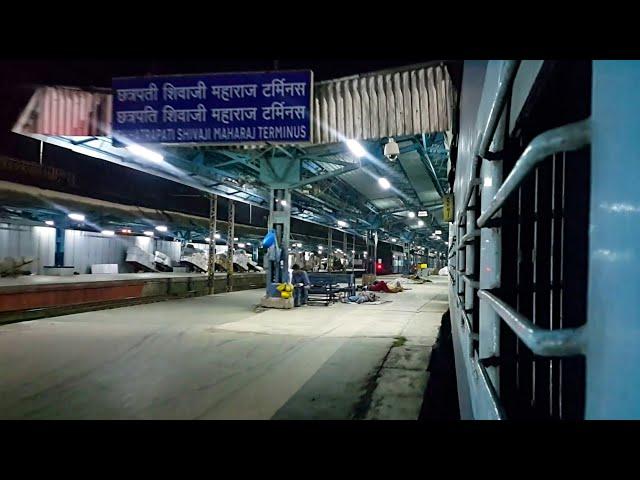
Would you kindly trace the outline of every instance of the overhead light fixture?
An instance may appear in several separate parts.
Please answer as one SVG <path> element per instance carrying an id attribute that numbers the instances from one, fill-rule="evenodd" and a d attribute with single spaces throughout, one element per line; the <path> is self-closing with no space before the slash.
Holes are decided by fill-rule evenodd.
<path id="1" fill-rule="evenodd" d="M 354 254 L 355 254 L 355 250 L 352 250 L 351 253 Z"/>
<path id="2" fill-rule="evenodd" d="M 55 224 L 56 223 L 52 220 L 46 220 L 44 223 L 49 226 L 54 226 Z"/>
<path id="3" fill-rule="evenodd" d="M 113 236 L 115 232 L 112 230 L 102 230 L 101 233 L 102 235 L 109 236 Z"/>
<path id="4" fill-rule="evenodd" d="M 210 237 L 206 237 L 204 238 L 205 242 L 209 242 L 211 241 Z"/>
<path id="5" fill-rule="evenodd" d="M 146 159 L 155 163 L 161 163 L 164 159 L 163 155 L 136 144 L 126 146 L 127 150 L 136 155 Z"/>
<path id="6" fill-rule="evenodd" d="M 435 233 L 437 235 L 443 234 L 442 233 L 442 231 L 440 230 L 435 230 L 434 234 Z"/>
<path id="7" fill-rule="evenodd" d="M 67 216 L 71 219 L 77 221 L 82 222 L 85 220 L 85 216 L 81 214 L 75 213 L 71 213 Z"/>
<path id="8" fill-rule="evenodd" d="M 418 217 L 427 217 L 428 215 L 428 211 L 418 211 Z"/>
<path id="9" fill-rule="evenodd" d="M 215 235 L 214 233 L 214 237 L 215 239 L 219 239 L 221 238 L 220 234 L 216 233 Z"/>
<path id="10" fill-rule="evenodd" d="M 121 233 L 130 234 L 131 232 L 131 230 L 129 229 L 121 229 Z"/>
<path id="11" fill-rule="evenodd" d="M 280 200 L 281 205 L 284 207 L 288 206 L 287 205 L 287 204 L 286 200 Z"/>
<path id="12" fill-rule="evenodd" d="M 320 245 L 316 248 L 318 248 L 318 250 L 322 250 L 323 248 L 324 247 Z"/>
<path id="13" fill-rule="evenodd" d="M 380 177 L 378 180 L 378 182 L 381 188 L 385 190 L 389 189 L 391 186 L 390 182 L 384 177 Z"/>
<path id="14" fill-rule="evenodd" d="M 245 248 L 245 244 L 243 243 L 238 243 L 238 248 Z"/>
<path id="15" fill-rule="evenodd" d="M 246 242 L 246 245 L 251 245 L 251 242 Z"/>
<path id="16" fill-rule="evenodd" d="M 418 222 L 418 226 L 424 226 L 424 222 L 423 220 L 419 220 Z"/>
<path id="17" fill-rule="evenodd" d="M 238 241 L 238 238 L 236 237 L 235 236 L 233 240 L 235 241 Z"/>
<path id="18" fill-rule="evenodd" d="M 397 243 L 397 239 L 396 238 L 392 238 L 391 241 L 395 243 L 396 241 Z"/>
<path id="19" fill-rule="evenodd" d="M 366 155 L 366 151 L 358 141 L 351 139 L 347 139 L 346 142 L 347 146 L 356 157 L 360 158 Z"/>
<path id="20" fill-rule="evenodd" d="M 491 187 L 492 185 L 492 178 L 490 177 L 485 177 L 484 179 L 483 186 L 487 187 Z"/>
<path id="21" fill-rule="evenodd" d="M 156 230 L 162 232 L 167 232 L 167 227 L 163 225 L 162 225 L 154 227 Z"/>
<path id="22" fill-rule="evenodd" d="M 415 216 L 415 212 L 411 211 L 409 211 L 408 214 L 408 218 L 415 218 L 416 214 Z"/>
<path id="23" fill-rule="evenodd" d="M 150 237 L 154 236 L 154 232 L 152 231 L 144 231 L 143 234 Z"/>
<path id="24" fill-rule="evenodd" d="M 344 228 L 348 226 L 347 222 L 346 222 L 342 220 L 338 220 L 337 222 L 338 226 L 342 227 Z"/>

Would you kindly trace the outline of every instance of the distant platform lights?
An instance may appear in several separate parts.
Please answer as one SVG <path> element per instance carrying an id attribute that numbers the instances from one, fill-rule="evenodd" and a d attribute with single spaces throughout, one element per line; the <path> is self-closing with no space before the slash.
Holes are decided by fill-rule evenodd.
<path id="1" fill-rule="evenodd" d="M 163 233 L 167 232 L 168 228 L 167 227 L 163 225 L 160 225 L 155 227 L 156 230 Z"/>
<path id="2" fill-rule="evenodd" d="M 79 222 L 83 222 L 85 221 L 85 217 L 83 214 L 77 213 L 69 213 L 68 216 L 69 219 Z"/>
<path id="3" fill-rule="evenodd" d="M 101 233 L 102 235 L 107 236 L 112 236 L 116 233 L 112 230 L 102 230 Z"/>
<path id="4" fill-rule="evenodd" d="M 416 216 L 415 212 L 411 211 L 409 211 L 407 215 L 408 217 L 408 218 L 412 219 L 416 217 Z"/>
<path id="5" fill-rule="evenodd" d="M 347 222 L 342 220 L 338 220 L 337 223 L 338 226 L 344 228 L 348 227 L 348 223 Z"/>
<path id="6" fill-rule="evenodd" d="M 49 226 L 54 226 L 55 224 L 56 223 L 52 220 L 46 220 L 44 223 Z"/>
<path id="7" fill-rule="evenodd" d="M 154 232 L 152 231 L 144 231 L 143 233 L 145 236 L 152 237 L 154 236 Z"/>

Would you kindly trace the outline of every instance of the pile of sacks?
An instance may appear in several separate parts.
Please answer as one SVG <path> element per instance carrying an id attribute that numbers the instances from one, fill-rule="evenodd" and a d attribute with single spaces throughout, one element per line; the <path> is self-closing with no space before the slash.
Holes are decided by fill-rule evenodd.
<path id="1" fill-rule="evenodd" d="M 291 297 L 292 296 L 294 287 L 291 283 L 279 283 L 276 287 L 276 288 L 280 293 L 281 297 L 287 299 Z"/>

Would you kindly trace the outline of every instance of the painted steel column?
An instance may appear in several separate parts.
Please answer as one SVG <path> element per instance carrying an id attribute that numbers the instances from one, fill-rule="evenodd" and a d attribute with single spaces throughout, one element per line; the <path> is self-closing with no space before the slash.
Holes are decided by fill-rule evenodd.
<path id="1" fill-rule="evenodd" d="M 233 291 L 233 259 L 234 250 L 235 212 L 235 202 L 229 198 L 228 203 L 228 219 L 227 242 L 227 286 L 226 291 L 229 292 Z"/>
<path id="2" fill-rule="evenodd" d="M 409 270 L 409 249 L 410 251 L 409 242 L 404 241 L 406 242 L 403 242 L 403 273 L 407 274 L 410 273 Z"/>
<path id="3" fill-rule="evenodd" d="M 269 282 L 278 283 L 289 282 L 289 263 L 288 258 L 290 234 L 290 211 L 291 197 L 290 190 L 286 189 L 271 189 L 271 199 L 269 221 L 269 228 L 275 232 L 278 248 L 274 265 L 270 267 L 269 281 L 267 283 L 267 291 L 269 291 Z"/>
<path id="4" fill-rule="evenodd" d="M 56 267 L 63 267 L 65 264 L 64 260 L 65 240 L 65 229 L 61 227 L 56 227 L 55 232 L 55 249 L 54 262 Z"/>
<path id="5" fill-rule="evenodd" d="M 210 194 L 209 197 L 210 201 L 209 230 L 209 246 L 208 269 L 208 284 L 209 294 L 214 294 L 214 279 L 216 256 L 216 241 L 217 211 L 218 198 L 217 195 Z"/>
<path id="6" fill-rule="evenodd" d="M 352 273 L 354 273 L 355 267 L 356 247 L 356 236 L 354 233 L 353 238 L 353 248 L 351 253 L 352 269 Z"/>
<path id="7" fill-rule="evenodd" d="M 482 228 L 480 234 L 480 289 L 486 290 L 499 288 L 501 284 L 500 280 L 501 268 L 501 228 Z M 479 312 L 479 359 L 485 359 L 500 356 L 500 327 L 501 321 L 495 310 L 481 298 Z M 483 159 L 481 166 L 481 212 L 487 208 L 502 183 L 503 160 L 488 161 Z M 503 113 L 498 125 L 490 150 L 495 153 L 503 150 L 506 121 L 506 114 Z M 499 375 L 499 366 L 487 366 L 486 370 L 495 390 L 500 392 Z M 495 218 L 501 217 L 500 212 Z"/>
<path id="8" fill-rule="evenodd" d="M 377 244 L 378 238 L 377 231 L 373 230 L 367 230 L 367 252 L 366 273 L 371 274 L 376 274 L 377 250 Z"/>
<path id="9" fill-rule="evenodd" d="M 346 257 L 348 262 L 348 258 L 349 258 L 348 253 L 348 248 L 347 233 L 345 232 L 343 232 L 343 250 L 344 254 Z M 348 268 L 348 263 L 346 264 L 344 268 L 346 270 Z"/>
<path id="10" fill-rule="evenodd" d="M 332 229 L 328 227 L 328 242 L 327 263 L 327 271 L 330 272 L 333 270 L 332 261 L 333 252 L 332 235 Z"/>
<path id="11" fill-rule="evenodd" d="M 640 191 L 638 186 L 640 147 L 640 116 L 637 109 L 640 104 L 640 61 L 593 61 L 593 73 L 591 131 L 591 185 L 590 198 L 588 290 L 586 334 L 586 419 L 640 419 L 640 283 L 637 278 L 640 267 L 640 249 L 637 244 L 640 237 Z"/>

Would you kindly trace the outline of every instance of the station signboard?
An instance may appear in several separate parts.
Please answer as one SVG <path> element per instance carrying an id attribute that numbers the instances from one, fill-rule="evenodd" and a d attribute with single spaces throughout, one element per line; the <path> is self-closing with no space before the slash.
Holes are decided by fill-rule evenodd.
<path id="1" fill-rule="evenodd" d="M 300 71 L 288 71 L 208 74 L 194 75 L 114 78 L 112 82 L 113 97 L 112 133 L 115 144 L 199 144 L 228 145 L 254 143 L 310 143 L 313 97 L 313 71 Z"/>
<path id="2" fill-rule="evenodd" d="M 443 197 L 443 222 L 453 222 L 454 212 L 454 198 L 452 194 L 445 194 Z"/>

